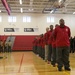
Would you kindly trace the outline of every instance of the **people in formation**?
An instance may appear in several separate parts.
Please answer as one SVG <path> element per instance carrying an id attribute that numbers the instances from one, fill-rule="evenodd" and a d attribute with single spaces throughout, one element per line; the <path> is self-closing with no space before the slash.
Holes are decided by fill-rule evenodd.
<path id="1" fill-rule="evenodd" d="M 57 65 L 58 71 L 62 71 L 62 67 L 64 67 L 64 70 L 70 71 L 71 69 L 70 68 L 69 53 L 74 53 L 75 51 L 75 35 L 73 39 L 71 36 L 70 28 L 66 25 L 65 26 L 65 22 L 64 19 L 60 19 L 59 22 L 59 24 L 56 24 L 55 27 L 55 29 L 53 25 L 49 25 L 51 26 L 46 28 L 46 32 L 45 33 L 40 35 L 36 37 L 35 38 L 33 42 L 33 51 L 36 55 L 40 57 L 44 60 L 49 64 L 53 65 L 53 67 L 56 67 Z"/>
<path id="2" fill-rule="evenodd" d="M 8 42 L 5 40 L 0 40 L 0 52 L 3 53 L 8 52 L 12 52 L 11 45 L 12 44 L 10 39 Z"/>

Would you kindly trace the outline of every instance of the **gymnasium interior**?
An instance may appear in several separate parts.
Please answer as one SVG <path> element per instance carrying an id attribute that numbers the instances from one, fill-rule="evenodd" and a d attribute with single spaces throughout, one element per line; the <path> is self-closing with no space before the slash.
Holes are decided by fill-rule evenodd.
<path id="1" fill-rule="evenodd" d="M 4 41 L 9 42 L 10 39 L 11 41 L 11 50 L 13 51 L 9 52 L 8 49 L 6 52 L 3 47 L 3 51 L 0 50 L 0 75 L 56 75 L 75 75 L 75 46 L 74 48 L 74 52 L 69 54 L 70 65 L 71 71 L 65 71 L 64 68 L 62 72 L 59 72 L 56 65 L 56 67 L 54 67 L 50 64 L 49 64 L 39 56 L 35 53 L 34 54 L 33 47 L 33 42 L 34 38 L 40 35 L 45 33 L 46 32 L 46 28 L 50 26 L 51 25 L 56 26 L 54 25 L 59 24 L 59 20 L 62 19 L 64 19 L 66 26 L 68 26 L 70 29 L 71 33 L 71 37 L 74 38 L 75 36 L 75 0 L 0 0 L 0 40 Z"/>

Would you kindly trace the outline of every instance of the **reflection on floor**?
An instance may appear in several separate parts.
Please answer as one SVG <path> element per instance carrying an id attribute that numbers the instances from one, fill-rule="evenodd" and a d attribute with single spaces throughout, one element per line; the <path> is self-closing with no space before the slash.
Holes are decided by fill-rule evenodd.
<path id="1" fill-rule="evenodd" d="M 59 75 L 75 75 L 75 54 L 70 54 L 70 62 L 72 71 L 71 72 L 65 71 L 64 70 L 61 72 L 60 73 L 57 69 L 57 67 L 53 67 L 52 65 L 48 64 L 43 60 L 39 57 L 37 56 L 32 52 L 14 52 L 10 53 L 0 53 L 0 56 L 4 57 L 2 58 L 4 59 L 0 59 L 0 75 L 56 75 L 54 74 Z"/>

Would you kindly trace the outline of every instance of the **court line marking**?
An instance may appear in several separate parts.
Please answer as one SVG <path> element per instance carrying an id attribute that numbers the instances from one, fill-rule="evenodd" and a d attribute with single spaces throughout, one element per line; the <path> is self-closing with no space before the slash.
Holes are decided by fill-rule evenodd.
<path id="1" fill-rule="evenodd" d="M 63 73 L 67 74 L 65 75 L 70 75 L 70 74 L 64 71 Z"/>
<path id="2" fill-rule="evenodd" d="M 18 72 L 19 74 L 21 69 L 21 68 L 24 56 L 24 52 L 21 59 L 20 66 Z"/>

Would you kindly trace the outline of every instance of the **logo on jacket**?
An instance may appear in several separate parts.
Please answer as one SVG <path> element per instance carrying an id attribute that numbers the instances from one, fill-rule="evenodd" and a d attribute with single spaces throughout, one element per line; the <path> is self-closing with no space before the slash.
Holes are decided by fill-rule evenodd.
<path id="1" fill-rule="evenodd" d="M 68 31 L 68 29 L 65 30 Z"/>

